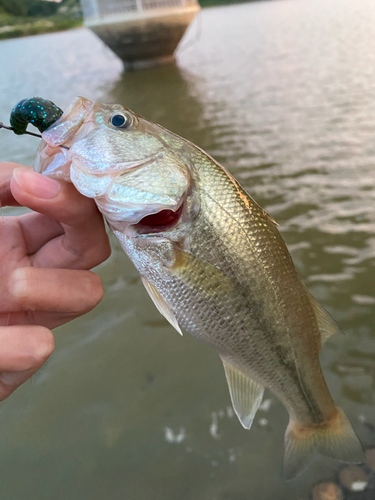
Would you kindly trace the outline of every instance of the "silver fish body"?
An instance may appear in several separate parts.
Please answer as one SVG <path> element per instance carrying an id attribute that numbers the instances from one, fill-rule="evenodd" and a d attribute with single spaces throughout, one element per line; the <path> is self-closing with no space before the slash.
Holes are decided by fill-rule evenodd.
<path id="1" fill-rule="evenodd" d="M 322 342 L 339 329 L 330 317 L 315 301 L 297 276 L 292 260 L 274 222 L 226 170 L 195 145 L 117 105 L 107 106 L 78 98 L 56 123 L 44 133 L 35 168 L 49 175 L 70 179 L 81 193 L 94 199 L 126 252 L 142 276 L 142 281 L 158 309 L 180 333 L 184 330 L 217 350 L 223 362 L 234 408 L 243 426 L 249 429 L 262 399 L 264 388 L 268 388 L 285 404 L 290 416 L 285 442 L 284 475 L 292 479 L 305 468 L 314 454 L 321 453 L 345 462 L 362 462 L 362 448 L 346 417 L 333 401 L 327 388 L 319 362 Z M 123 120 L 118 117 L 123 115 L 126 125 L 115 126 Z M 69 146 L 69 151 L 58 147 L 62 144 Z"/>

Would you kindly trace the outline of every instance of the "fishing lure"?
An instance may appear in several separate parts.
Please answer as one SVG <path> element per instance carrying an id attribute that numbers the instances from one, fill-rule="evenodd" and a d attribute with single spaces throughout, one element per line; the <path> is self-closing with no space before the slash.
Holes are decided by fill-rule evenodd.
<path id="1" fill-rule="evenodd" d="M 33 97 L 21 100 L 21 101 L 15 105 L 10 114 L 10 122 L 13 132 L 18 135 L 22 135 L 26 133 L 27 126 L 30 123 L 36 127 L 40 132 L 44 132 L 48 128 L 63 114 L 63 111 L 51 101 L 38 97 Z"/>
<path id="2" fill-rule="evenodd" d="M 24 99 L 15 105 L 10 114 L 10 127 L 5 125 L 0 120 L 0 128 L 13 131 L 15 134 L 20 135 L 27 134 L 36 137 L 41 138 L 41 135 L 26 130 L 29 123 L 33 124 L 41 132 L 43 132 L 56 122 L 62 115 L 64 112 L 51 101 L 38 97 L 31 97 L 33 98 Z M 60 144 L 60 148 L 69 149 L 69 147 Z"/>

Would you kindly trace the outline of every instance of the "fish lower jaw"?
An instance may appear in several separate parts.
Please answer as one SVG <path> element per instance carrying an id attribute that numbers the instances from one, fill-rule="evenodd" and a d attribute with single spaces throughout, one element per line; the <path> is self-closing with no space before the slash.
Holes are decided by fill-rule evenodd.
<path id="1" fill-rule="evenodd" d="M 99 196 L 99 198 L 94 198 L 99 210 L 111 226 L 117 228 L 120 226 L 121 230 L 126 227 L 130 225 L 135 224 L 141 219 L 143 214 L 140 214 L 140 208 L 135 206 L 115 203 L 112 203 L 106 199 L 102 200 Z"/>

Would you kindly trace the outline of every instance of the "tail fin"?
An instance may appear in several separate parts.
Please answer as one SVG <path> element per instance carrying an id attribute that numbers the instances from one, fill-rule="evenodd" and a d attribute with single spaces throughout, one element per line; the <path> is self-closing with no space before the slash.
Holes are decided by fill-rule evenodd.
<path id="1" fill-rule="evenodd" d="M 291 420 L 288 426 L 285 436 L 285 451 L 283 473 L 286 480 L 290 480 L 295 478 L 305 470 L 315 455 L 319 453 L 323 455 L 339 461 L 350 463 L 359 463 L 364 462 L 364 455 L 362 446 L 349 421 L 341 409 L 337 408 L 336 414 L 328 421 L 321 424 L 310 427 L 301 426 L 298 422 Z"/>

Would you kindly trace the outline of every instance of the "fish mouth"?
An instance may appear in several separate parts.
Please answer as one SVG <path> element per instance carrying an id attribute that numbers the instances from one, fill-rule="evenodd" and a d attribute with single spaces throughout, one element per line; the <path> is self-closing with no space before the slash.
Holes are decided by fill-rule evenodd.
<path id="1" fill-rule="evenodd" d="M 76 97 L 67 109 L 57 121 L 45 131 L 43 132 L 42 136 L 49 146 L 56 148 L 63 145 L 70 146 L 70 141 L 79 131 L 93 107 L 94 103 L 88 99 L 81 97 Z"/>

